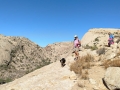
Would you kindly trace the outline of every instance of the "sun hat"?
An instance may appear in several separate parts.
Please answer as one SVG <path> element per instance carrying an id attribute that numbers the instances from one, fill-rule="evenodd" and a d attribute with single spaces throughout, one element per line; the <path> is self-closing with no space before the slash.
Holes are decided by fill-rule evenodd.
<path id="1" fill-rule="evenodd" d="M 74 35 L 74 37 L 79 37 L 76 35 Z"/>

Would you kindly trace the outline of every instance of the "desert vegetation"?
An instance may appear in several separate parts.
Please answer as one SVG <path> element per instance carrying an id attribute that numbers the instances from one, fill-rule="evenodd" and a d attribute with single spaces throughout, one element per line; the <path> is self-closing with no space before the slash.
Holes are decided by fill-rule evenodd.
<path id="1" fill-rule="evenodd" d="M 119 43 L 120 42 L 120 38 L 118 38 L 116 42 L 117 43 Z"/>
<path id="2" fill-rule="evenodd" d="M 83 79 L 88 79 L 88 74 L 89 74 L 87 69 L 90 69 L 91 65 L 90 61 L 91 63 L 94 59 L 92 55 L 88 54 L 85 56 L 81 57 L 77 60 L 75 61 L 77 62 L 72 63 L 70 67 L 70 70 L 75 72 L 77 74 Z"/>
<path id="3" fill-rule="evenodd" d="M 96 38 L 95 39 L 94 41 L 99 41 L 98 37 Z"/>
<path id="4" fill-rule="evenodd" d="M 98 48 L 96 45 L 90 46 L 87 44 L 84 48 L 86 49 L 97 50 Z"/>
<path id="5" fill-rule="evenodd" d="M 120 59 L 116 59 L 112 61 L 111 60 L 107 60 L 104 62 L 103 62 L 102 66 L 103 65 L 106 70 L 108 67 L 120 67 Z"/>
<path id="6" fill-rule="evenodd" d="M 101 48 L 96 51 L 96 52 L 98 55 L 105 54 L 105 48 Z"/>
<path id="7" fill-rule="evenodd" d="M 3 84 L 13 81 L 9 78 L 5 79 L 0 79 L 0 84 Z"/>

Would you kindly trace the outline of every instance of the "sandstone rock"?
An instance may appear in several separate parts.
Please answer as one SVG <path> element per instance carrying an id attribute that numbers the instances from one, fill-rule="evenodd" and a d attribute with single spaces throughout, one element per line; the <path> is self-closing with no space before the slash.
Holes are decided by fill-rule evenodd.
<path id="1" fill-rule="evenodd" d="M 93 84 L 94 85 L 98 83 L 93 79 L 90 78 L 89 80 L 90 84 Z"/>
<path id="2" fill-rule="evenodd" d="M 93 90 L 99 90 L 99 87 L 95 86 L 94 85 Z"/>
<path id="3" fill-rule="evenodd" d="M 120 68 L 118 67 L 109 67 L 106 72 L 104 78 L 104 80 L 107 86 L 110 90 L 119 90 L 120 88 Z"/>
<path id="4" fill-rule="evenodd" d="M 58 60 L 57 62 L 55 62 L 51 64 L 41 68 L 41 69 L 36 70 L 31 73 L 28 74 L 20 78 L 15 80 L 12 82 L 2 85 L 0 85 L 0 90 L 13 90 L 11 89 L 16 90 L 71 90 L 71 89 L 74 85 L 75 84 L 76 84 L 74 79 L 76 78 L 74 77 L 75 75 L 74 73 L 70 71 L 68 65 L 66 65 L 66 66 L 62 68 Z M 71 79 L 68 77 L 71 76 Z"/>
<path id="5" fill-rule="evenodd" d="M 77 78 L 76 74 L 72 71 L 72 73 L 69 78 L 71 79 L 69 80 L 77 80 Z"/>
<path id="6" fill-rule="evenodd" d="M 105 53 L 101 59 L 104 60 L 112 59 L 116 56 L 117 52 L 115 51 L 118 49 L 114 49 L 110 48 L 106 50 Z"/>
<path id="7" fill-rule="evenodd" d="M 78 86 L 82 88 L 86 87 L 85 86 L 85 81 L 83 80 L 79 80 L 78 82 Z"/>
<path id="8" fill-rule="evenodd" d="M 113 49 L 117 49 L 118 45 L 119 44 L 115 43 L 111 45 L 112 50 Z"/>

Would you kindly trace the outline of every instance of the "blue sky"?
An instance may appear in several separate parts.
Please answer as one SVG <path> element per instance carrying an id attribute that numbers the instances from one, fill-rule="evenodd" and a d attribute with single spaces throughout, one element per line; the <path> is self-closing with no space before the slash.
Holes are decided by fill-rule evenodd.
<path id="1" fill-rule="evenodd" d="M 34 42 L 38 44 L 43 47 L 49 44 L 56 43 L 54 42 L 72 41 L 75 34 L 79 35 L 80 40 L 86 32 L 91 28 L 120 28 L 120 0 L 0 0 L 0 34 L 2 34 L 8 36 L 20 36 L 28 38 Z"/>

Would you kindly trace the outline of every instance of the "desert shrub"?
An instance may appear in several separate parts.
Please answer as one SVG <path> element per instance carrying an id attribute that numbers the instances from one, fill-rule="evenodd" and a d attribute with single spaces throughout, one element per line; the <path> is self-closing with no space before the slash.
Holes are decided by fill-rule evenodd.
<path id="1" fill-rule="evenodd" d="M 84 48 L 86 49 L 90 49 L 92 47 L 87 44 Z"/>
<path id="2" fill-rule="evenodd" d="M 88 70 L 86 70 L 82 71 L 82 73 L 81 78 L 85 80 L 89 79 L 88 78 L 88 74 L 89 76 Z"/>
<path id="3" fill-rule="evenodd" d="M 95 59 L 94 58 L 92 55 L 88 54 L 87 55 L 82 57 L 77 60 L 75 61 L 77 62 L 72 63 L 70 67 L 70 70 L 75 72 L 75 73 L 80 75 L 82 79 L 87 79 L 88 75 L 88 71 L 84 72 L 84 70 L 89 69 L 90 69 L 91 66 L 90 63 L 91 62 Z"/>
<path id="4" fill-rule="evenodd" d="M 119 43 L 120 42 L 120 38 L 118 39 L 117 39 L 116 43 Z"/>
<path id="5" fill-rule="evenodd" d="M 4 84 L 12 81 L 12 79 L 8 78 L 6 79 L 0 79 L 0 84 Z"/>
<path id="6" fill-rule="evenodd" d="M 94 39 L 96 40 L 94 41 L 99 41 L 98 37 Z"/>
<path id="7" fill-rule="evenodd" d="M 99 48 L 95 45 L 93 46 L 91 46 L 91 50 L 97 50 Z"/>
<path id="8" fill-rule="evenodd" d="M 75 72 L 76 74 L 80 74 L 81 76 L 82 72 L 82 62 L 80 62 L 80 59 L 75 62 L 71 64 L 70 69 L 70 70 Z"/>
<path id="9" fill-rule="evenodd" d="M 120 67 L 120 60 L 118 59 L 112 61 L 111 60 L 107 60 L 104 62 L 103 62 L 102 66 L 103 65 L 106 70 L 108 67 Z"/>
<path id="10" fill-rule="evenodd" d="M 0 65 L 0 69 L 3 70 L 7 70 L 8 68 L 8 66 L 4 64 L 2 65 Z"/>
<path id="11" fill-rule="evenodd" d="M 80 58 L 85 62 L 91 62 L 95 59 L 94 58 L 92 55 L 88 54 Z"/>
<path id="12" fill-rule="evenodd" d="M 120 49 L 119 52 L 118 51 L 116 56 L 120 56 Z"/>
<path id="13" fill-rule="evenodd" d="M 87 44 L 84 48 L 86 49 L 97 50 L 98 48 L 96 45 L 90 46 Z"/>
<path id="14" fill-rule="evenodd" d="M 118 32 L 115 32 L 115 34 L 118 34 Z"/>
<path id="15" fill-rule="evenodd" d="M 81 75 L 81 79 L 87 80 L 88 79 L 88 75 L 84 73 Z"/>
<path id="16" fill-rule="evenodd" d="M 96 51 L 96 52 L 98 55 L 105 54 L 105 48 L 101 48 Z"/>

